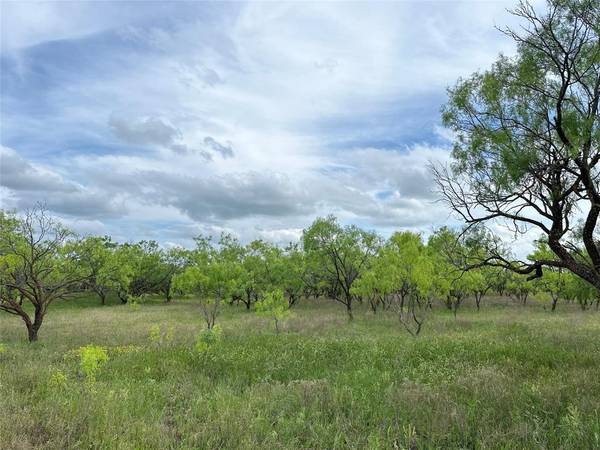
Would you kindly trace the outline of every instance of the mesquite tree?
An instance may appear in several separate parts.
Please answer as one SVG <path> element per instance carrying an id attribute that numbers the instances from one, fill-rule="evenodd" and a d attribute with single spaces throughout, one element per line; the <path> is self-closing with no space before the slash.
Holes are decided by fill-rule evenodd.
<path id="1" fill-rule="evenodd" d="M 84 286 L 90 274 L 82 270 L 76 253 L 66 251 L 66 241 L 75 239 L 72 233 L 48 215 L 41 206 L 26 212 L 22 219 L 11 214 L 0 211 L 0 310 L 20 317 L 26 325 L 29 342 L 36 341 L 49 306 L 55 300 L 66 297 Z M 32 305 L 33 311 L 25 305 L 28 301 Z"/>
<path id="2" fill-rule="evenodd" d="M 600 188 L 598 184 L 600 157 L 600 2 L 596 0 L 549 0 L 543 13 L 536 11 L 527 3 L 521 3 L 514 12 L 524 23 L 518 32 L 508 28 L 503 32 L 517 43 L 517 54 L 512 57 L 501 56 L 490 69 L 460 80 L 449 92 L 449 101 L 443 112 L 444 123 L 457 135 L 451 167 L 433 167 L 439 191 L 450 207 L 470 225 L 501 221 L 517 233 L 524 233 L 533 227 L 544 236 L 552 253 L 551 257 L 529 261 L 518 261 L 500 254 L 494 244 L 489 246 L 487 256 L 477 263 L 499 266 L 533 277 L 542 277 L 544 267 L 564 268 L 600 289 L 600 247 L 595 231 L 600 213 Z M 575 214 L 584 213 L 582 233 L 573 233 Z"/>
<path id="3" fill-rule="evenodd" d="M 352 288 L 354 283 L 369 267 L 381 244 L 379 236 L 372 232 L 365 231 L 355 226 L 341 226 L 333 216 L 316 219 L 310 227 L 303 231 L 303 246 L 307 259 L 307 269 L 310 273 L 305 277 L 313 286 L 315 291 L 324 293 L 329 297 L 345 305 L 349 320 L 353 319 L 352 303 L 355 298 Z"/>

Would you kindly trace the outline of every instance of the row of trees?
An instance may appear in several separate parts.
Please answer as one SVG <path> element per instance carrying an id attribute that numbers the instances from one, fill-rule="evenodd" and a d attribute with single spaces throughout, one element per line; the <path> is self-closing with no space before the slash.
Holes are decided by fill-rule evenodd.
<path id="1" fill-rule="evenodd" d="M 473 229 L 461 234 L 446 228 L 439 229 L 425 242 L 420 234 L 399 231 L 386 240 L 377 234 L 352 225 L 343 227 L 333 216 L 317 219 L 303 233 L 301 241 L 282 248 L 260 240 L 243 245 L 231 235 L 225 234 L 216 242 L 199 235 L 194 249 L 174 248 L 166 250 L 153 241 L 120 244 L 107 237 L 77 237 L 41 209 L 34 209 L 21 218 L 6 212 L 0 212 L 0 310 L 20 317 L 27 327 L 29 339 L 35 341 L 49 306 L 55 300 L 83 291 L 93 292 L 104 305 L 108 295 L 117 296 L 123 303 L 147 294 L 160 295 L 169 303 L 174 295 L 194 297 L 199 300 L 208 329 L 213 327 L 222 303 L 241 304 L 248 310 L 258 303 L 261 310 L 278 311 L 273 317 L 284 315 L 283 309 L 292 308 L 302 297 L 326 297 L 343 305 L 348 316 L 352 320 L 355 302 L 366 303 L 373 312 L 394 310 L 408 331 L 417 335 L 435 299 L 456 314 L 465 299 L 472 296 L 479 310 L 483 298 L 490 292 L 510 296 L 525 304 L 531 292 L 544 293 L 555 309 L 559 299 L 579 302 L 586 309 L 597 299 L 596 289 L 587 282 L 560 268 L 547 271 L 544 277 L 533 282 L 502 268 L 485 266 L 467 271 L 462 270 L 472 258 L 479 257 L 489 236 L 483 231 Z M 550 251 L 547 243 L 540 241 L 531 259 L 541 258 Z"/>

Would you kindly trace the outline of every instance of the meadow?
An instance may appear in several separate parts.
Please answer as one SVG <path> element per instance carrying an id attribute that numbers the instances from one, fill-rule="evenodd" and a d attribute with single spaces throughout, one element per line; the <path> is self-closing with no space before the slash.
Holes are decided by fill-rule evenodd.
<path id="1" fill-rule="evenodd" d="M 467 303 L 456 317 L 437 303 L 417 339 L 406 332 L 393 313 L 371 313 L 366 306 L 357 309 L 354 321 L 348 321 L 342 307 L 329 300 L 302 300 L 277 335 L 271 322 L 239 306 L 224 306 L 218 320 L 223 330 L 222 339 L 205 352 L 194 350 L 195 337 L 204 326 L 195 300 L 152 301 L 135 308 L 112 301 L 101 307 L 95 298 L 83 298 L 55 303 L 47 318 L 38 343 L 28 344 L 21 320 L 6 314 L 0 316 L 0 341 L 5 349 L 0 355 L 0 449 L 59 448 L 166 449 L 264 448 L 475 449 L 579 449 L 600 448 L 600 342 L 600 316 L 594 311 L 583 312 L 564 304 L 553 314 L 535 302 L 525 307 L 500 298 L 483 305 L 480 313 Z M 89 344 L 106 347 L 109 358 L 91 382 L 82 376 L 76 350 Z"/>

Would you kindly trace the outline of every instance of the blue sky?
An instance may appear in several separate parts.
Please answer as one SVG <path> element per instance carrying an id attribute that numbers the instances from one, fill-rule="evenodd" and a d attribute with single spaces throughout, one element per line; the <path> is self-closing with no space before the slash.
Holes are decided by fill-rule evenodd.
<path id="1" fill-rule="evenodd" d="M 515 4 L 511 1 L 362 2 L 97 2 L 2 2 L 1 91 L 1 123 L 0 198 L 2 208 L 23 210 L 40 201 L 79 233 L 110 234 L 120 240 L 155 239 L 166 245 L 189 245 L 194 234 L 232 232 L 245 241 L 258 237 L 280 243 L 295 239 L 316 216 L 334 213 L 345 223 L 355 223 L 388 234 L 393 230 L 408 229 L 426 232 L 446 223 L 456 223 L 436 200 L 427 166 L 428 161 L 448 161 L 452 137 L 440 125 L 439 109 L 445 100 L 445 89 L 460 77 L 489 66 L 500 52 L 513 53 L 513 44 L 493 27 L 515 22 L 505 10 Z"/>

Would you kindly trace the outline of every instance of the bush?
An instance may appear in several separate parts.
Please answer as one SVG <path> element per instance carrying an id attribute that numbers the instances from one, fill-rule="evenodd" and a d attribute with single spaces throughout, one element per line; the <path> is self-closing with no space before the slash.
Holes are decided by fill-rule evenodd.
<path id="1" fill-rule="evenodd" d="M 106 348 L 99 346 L 90 345 L 79 348 L 80 366 L 81 371 L 88 381 L 93 382 L 96 380 L 96 374 L 100 369 L 109 359 Z"/>
<path id="2" fill-rule="evenodd" d="M 66 388 L 67 384 L 67 376 L 60 370 L 55 370 L 50 377 L 48 381 L 48 383 L 50 387 L 58 389 L 62 389 Z"/>
<path id="3" fill-rule="evenodd" d="M 205 329 L 198 334 L 196 341 L 195 348 L 196 352 L 201 354 L 206 352 L 214 345 L 218 343 L 221 339 L 222 334 L 222 330 L 219 325 L 215 325 L 209 329 Z"/>
<path id="4" fill-rule="evenodd" d="M 173 327 L 170 327 L 164 330 L 161 329 L 160 325 L 156 324 L 151 327 L 149 334 L 149 339 L 152 344 L 156 346 L 160 346 L 164 344 L 169 344 L 173 339 Z"/>

